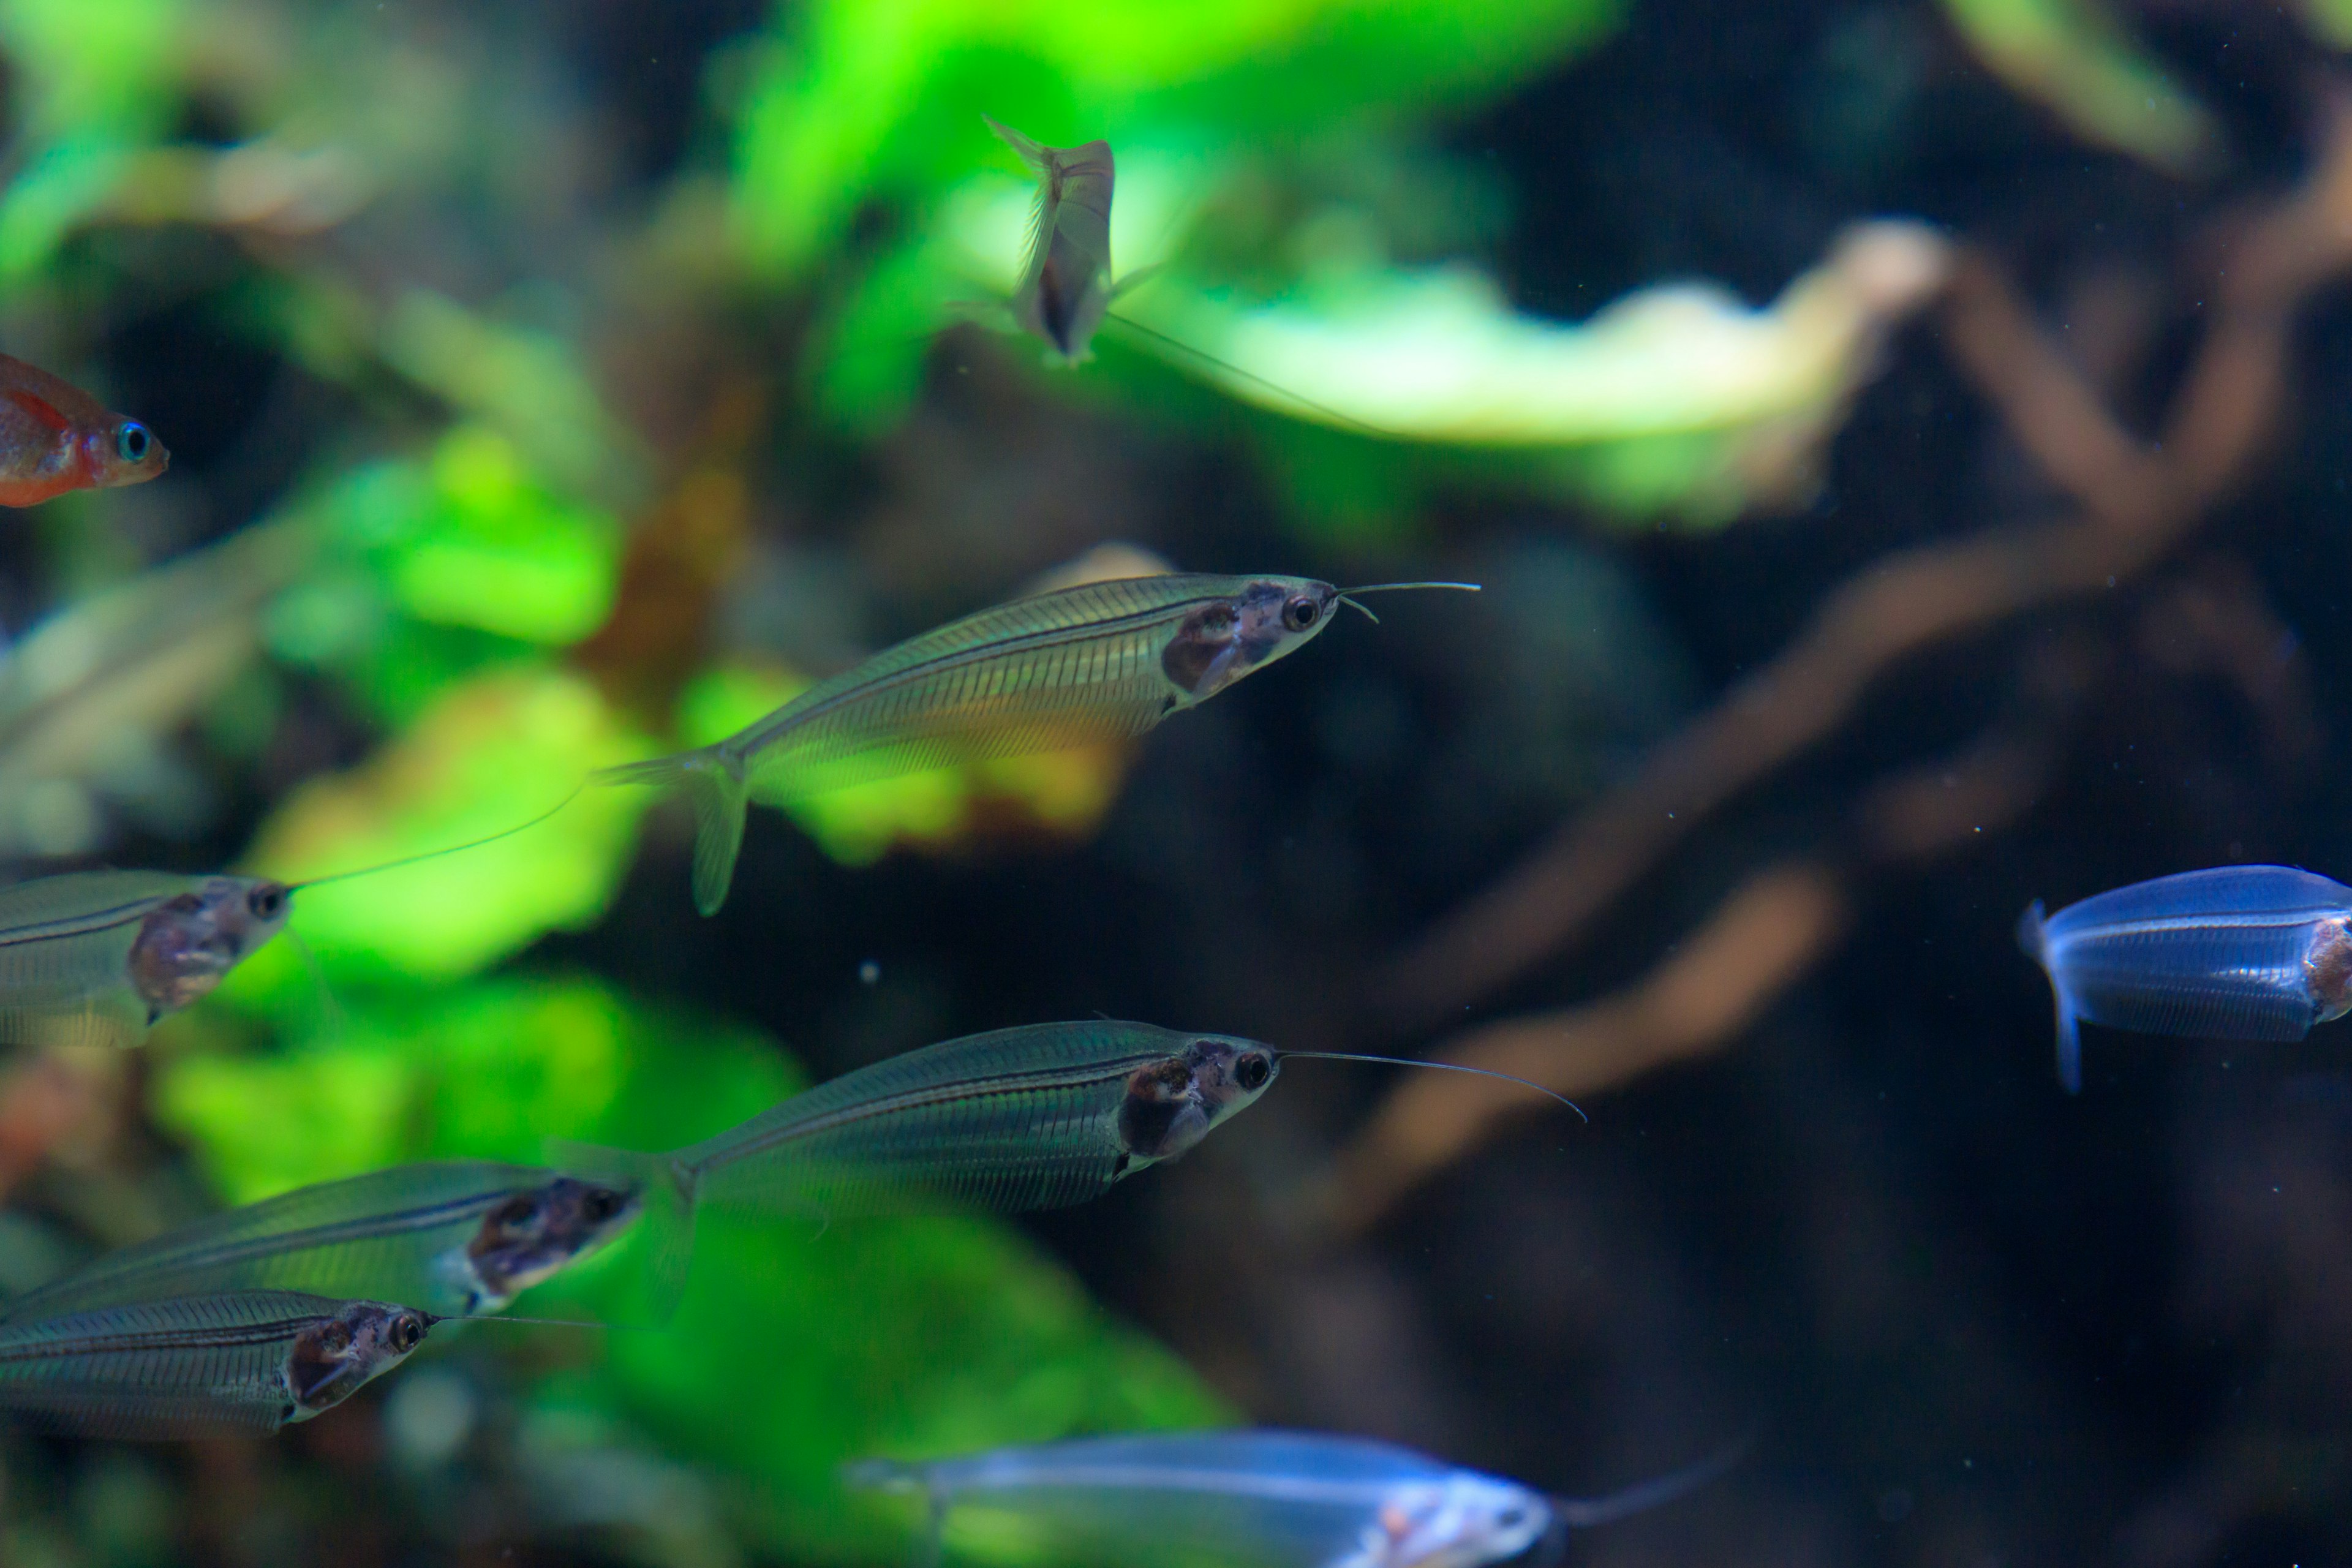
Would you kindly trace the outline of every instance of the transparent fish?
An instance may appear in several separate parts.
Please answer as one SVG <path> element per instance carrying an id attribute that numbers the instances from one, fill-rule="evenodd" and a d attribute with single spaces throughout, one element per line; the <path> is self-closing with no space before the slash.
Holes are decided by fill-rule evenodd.
<path id="1" fill-rule="evenodd" d="M 0 506 L 28 507 L 73 490 L 138 484 L 160 476 L 168 466 L 168 451 L 143 424 L 110 411 L 81 389 L 26 362 L 0 353 Z"/>
<path id="2" fill-rule="evenodd" d="M 209 995 L 231 970 L 283 930 L 298 891 L 480 847 L 538 825 L 569 804 L 567 800 L 523 824 L 484 838 L 368 868 L 293 884 L 236 875 L 193 876 L 145 870 L 109 870 L 70 873 L 0 887 L 0 1043 L 136 1045 L 160 1019 Z"/>
<path id="3" fill-rule="evenodd" d="M 1244 1568 L 1474 1568 L 1511 1558 L 1568 1528 L 1600 1524 L 1656 1505 L 1707 1482 L 1735 1463 L 1746 1445 L 1685 1470 L 1599 1500 L 1556 1499 L 1507 1479 L 1463 1469 L 1402 1447 L 1351 1437 L 1286 1431 L 1235 1431 L 1081 1439 L 918 1464 L 872 1460 L 849 1468 L 845 1478 L 854 1487 L 914 1490 L 930 1506 L 929 1555 L 936 1560 L 947 1516 L 960 1510 L 1014 1516 L 1025 1541 L 1081 1557 L 1129 1565 L 1214 1563 Z"/>
<path id="4" fill-rule="evenodd" d="M 1108 141 L 1097 140 L 1072 148 L 1050 148 L 983 115 L 992 131 L 1018 154 L 1040 184 L 1023 277 L 1010 302 L 1013 316 L 1023 330 L 1041 339 L 1064 363 L 1080 363 L 1091 357 L 1090 342 L 1118 290 L 1111 282 L 1109 221 L 1115 182 L 1115 162 Z"/>
<path id="5" fill-rule="evenodd" d="M 289 888 L 265 879 L 123 870 L 71 873 L 0 888 L 0 1040 L 14 1042 L 135 1044 L 161 1019 L 208 994 L 233 967 L 279 932 L 289 910 Z"/>
<path id="6" fill-rule="evenodd" d="M 1114 300 L 1157 272 L 1156 267 L 1139 268 L 1112 281 L 1108 225 L 1117 175 L 1109 142 L 1099 139 L 1071 148 L 1049 148 L 983 115 L 991 130 L 1017 153 L 1039 183 L 1022 279 L 1006 304 L 1017 327 L 1046 344 L 1051 361 L 1070 366 L 1090 360 L 1092 338 L 1106 320 L 1192 359 L 1256 384 L 1344 426 L 1374 437 L 1391 435 L 1109 309 Z"/>
<path id="7" fill-rule="evenodd" d="M 1252 1041 L 1107 1020 L 1022 1026 L 950 1040 L 876 1063 L 806 1091 L 722 1134 L 667 1154 L 650 1156 L 557 1143 L 557 1156 L 567 1167 L 643 1186 L 667 1183 L 683 1194 L 680 1207 L 830 1218 L 962 1205 L 1009 1213 L 1076 1205 L 1100 1195 L 1123 1177 L 1188 1151 L 1226 1117 L 1254 1102 L 1278 1073 L 1277 1053 Z"/>
<path id="8" fill-rule="evenodd" d="M 666 1153 L 648 1154 L 557 1142 L 551 1151 L 564 1167 L 659 1198 L 664 1206 L 691 1215 L 698 1208 L 819 1220 L 964 1206 L 1010 1213 L 1068 1206 L 1093 1200 L 1132 1173 L 1181 1155 L 1270 1088 L 1288 1058 L 1393 1062 L 1393 1058 L 1279 1050 L 1255 1041 L 1109 1019 L 1019 1026 L 942 1042 L 845 1074 L 704 1142 Z M 1451 1063 L 1399 1063 L 1503 1079 L 1550 1096 L 1525 1080 Z"/>
<path id="9" fill-rule="evenodd" d="M 0 1307 L 0 1325 L 133 1303 L 267 1288 L 395 1302 L 448 1319 L 501 1311 L 517 1295 L 604 1246 L 640 1218 L 644 1194 L 545 1169 L 475 1161 L 413 1163 L 300 1189 L 200 1220 L 145 1242 L 113 1251 Z"/>
<path id="10" fill-rule="evenodd" d="M 1385 584 L 1346 590 L 1304 577 L 1171 574 L 1083 584 L 982 611 L 899 644 L 818 685 L 739 733 L 696 751 L 599 771 L 591 782 L 686 787 L 698 819 L 692 884 L 698 910 L 709 916 L 724 905 L 751 799 L 790 800 L 890 774 L 987 757 L 1053 751 L 1140 734 L 1299 647 L 1322 630 L 1336 605 L 1356 594 L 1444 584 Z"/>
<path id="11" fill-rule="evenodd" d="M 2080 1089 L 2079 1020 L 2139 1032 L 2243 1040 L 2293 1040 L 2352 1009 L 2352 888 L 2289 867 L 2243 865 L 2163 877 L 2096 895 L 2045 918 L 2039 900 L 2020 920 L 2019 942 L 2049 974 L 2056 1002 L 2059 1076 L 2070 1092 Z"/>
<path id="12" fill-rule="evenodd" d="M 431 1315 L 401 1306 L 283 1291 L 251 1291 L 192 1297 L 100 1310 L 0 1326 L 0 1411 L 27 1424 L 84 1436 L 160 1438 L 267 1435 L 329 1410 L 373 1378 L 396 1366 L 422 1343 L 433 1321 Z"/>

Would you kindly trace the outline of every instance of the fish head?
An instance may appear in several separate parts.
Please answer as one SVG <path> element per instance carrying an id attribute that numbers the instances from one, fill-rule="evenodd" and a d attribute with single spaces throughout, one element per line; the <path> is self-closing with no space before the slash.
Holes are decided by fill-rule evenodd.
<path id="1" fill-rule="evenodd" d="M 160 476 L 169 466 L 169 451 L 146 426 L 138 421 L 110 414 L 104 420 L 76 431 L 77 457 L 93 487 L 110 488 L 142 483 Z"/>
<path id="2" fill-rule="evenodd" d="M 636 1216 L 642 1204 L 637 1194 L 593 1182 L 564 1176 L 512 1194 L 486 1215 L 465 1253 L 473 1283 L 466 1307 L 468 1314 L 500 1310 L 516 1296 L 613 1237 Z"/>
<path id="3" fill-rule="evenodd" d="M 1367 1530 L 1368 1560 L 1387 1568 L 1475 1568 L 1516 1557 L 1549 1531 L 1554 1511 L 1544 1496 L 1513 1483 L 1472 1472 L 1457 1471 L 1437 1481 L 1400 1486 L 1382 1500 L 1373 1525 Z"/>
<path id="4" fill-rule="evenodd" d="M 383 1302 L 354 1300 L 304 1328 L 289 1351 L 284 1372 L 287 1388 L 294 1406 L 289 1421 L 306 1420 L 341 1402 L 374 1377 L 397 1366 L 424 1342 L 432 1321 L 426 1313 Z"/>
<path id="5" fill-rule="evenodd" d="M 1340 599 L 1340 590 L 1329 584 L 1307 578 L 1272 576 L 1246 580 L 1237 592 L 1200 604 L 1188 613 L 1162 653 L 1162 671 L 1181 694 L 1185 707 L 1204 700 L 1255 670 L 1303 645 L 1325 626 Z"/>
<path id="6" fill-rule="evenodd" d="M 134 989 L 147 1005 L 150 1024 L 208 994 L 232 968 L 283 929 L 290 910 L 291 891 L 285 884 L 264 879 L 219 876 L 202 879 L 193 889 L 163 901 L 143 917 L 129 957 L 129 975 Z"/>
<path id="7" fill-rule="evenodd" d="M 1224 1119 L 1253 1103 L 1279 1074 L 1279 1058 L 1271 1047 L 1245 1038 L 1195 1035 L 1176 1051 L 1129 1074 L 1116 1125 L 1125 1161 L 1120 1173 L 1183 1154 Z"/>

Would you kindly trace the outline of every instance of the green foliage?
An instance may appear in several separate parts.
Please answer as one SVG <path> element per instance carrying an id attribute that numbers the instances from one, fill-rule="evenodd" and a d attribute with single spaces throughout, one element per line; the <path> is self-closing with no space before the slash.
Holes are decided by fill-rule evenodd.
<path id="1" fill-rule="evenodd" d="M 1337 119 L 1392 116 L 1400 100 L 1424 115 L 1522 79 L 1591 41 L 1617 19 L 1613 0 L 1547 0 L 1500 7 L 1448 0 L 1376 5 L 1364 0 L 1192 0 L 1072 9 L 1032 0 L 894 0 L 878 5 L 835 0 L 801 11 L 769 54 L 740 119 L 738 203 L 747 245 L 769 267 L 805 268 L 839 240 L 849 214 L 872 195 L 914 200 L 919 208 L 986 159 L 994 146 L 978 116 L 984 111 L 1052 142 L 1107 135 L 1127 148 L 1319 134 Z"/>
<path id="2" fill-rule="evenodd" d="M 584 928 L 601 915 L 625 871 L 646 801 L 642 791 L 580 787 L 589 772 L 642 752 L 646 742 L 627 732 L 587 682 L 548 669 L 488 674 L 451 689 L 407 731 L 354 773 L 314 781 L 294 793 L 256 842 L 253 866 L 289 881 L 366 869 L 418 855 L 433 858 L 297 892 L 292 927 L 337 979 L 455 979 L 516 952 L 548 930 Z M 249 963 L 237 972 L 241 985 L 284 980 L 282 958 L 276 976 Z M 452 854 L 435 853 L 492 837 L 492 841 Z"/>
<path id="3" fill-rule="evenodd" d="M 378 710 L 394 719 L 417 716 L 450 684 L 483 668 L 530 662 L 540 648 L 569 645 L 593 631 L 609 614 L 616 586 L 621 530 L 609 513 L 573 501 L 527 466 L 520 447 L 487 426 L 463 424 L 445 434 L 428 460 L 395 459 L 366 465 L 342 476 L 301 509 L 329 541 L 330 560 L 273 608 L 268 628 L 273 651 L 290 661 L 335 669 L 351 679 Z"/>
<path id="4" fill-rule="evenodd" d="M 0 286 L 21 285 L 49 261 L 62 237 L 110 198 L 129 166 L 131 153 L 154 138 L 173 108 L 186 20 L 181 0 L 7 0 L 0 5 L 0 46 L 17 70 L 11 105 L 17 110 L 16 174 L 0 198 Z"/>
<path id="5" fill-rule="evenodd" d="M 1990 67 L 2022 91 L 2043 101 L 2086 139 L 2135 155 L 2170 173 L 2188 174 L 2214 155 L 2219 133 L 2210 115 L 2140 50 L 2092 0 L 1944 0 L 1953 22 Z"/>

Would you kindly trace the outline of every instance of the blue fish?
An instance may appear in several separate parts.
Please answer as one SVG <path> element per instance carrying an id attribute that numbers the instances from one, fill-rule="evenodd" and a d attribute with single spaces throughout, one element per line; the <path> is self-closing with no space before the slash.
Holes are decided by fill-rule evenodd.
<path id="1" fill-rule="evenodd" d="M 1398 1447 L 1358 1438 L 1301 1432 L 1257 1430 L 1087 1438 L 915 1464 L 873 1459 L 844 1472 L 850 1486 L 914 1491 L 930 1504 L 929 1554 L 936 1558 L 945 1516 L 958 1506 L 1020 1518 L 1025 1536 L 1044 1535 L 1060 1545 L 1127 1564 L 1213 1562 L 1254 1568 L 1478 1568 L 1507 1559 L 1569 1528 L 1602 1523 L 1668 1500 L 1717 1477 L 1742 1455 L 1745 1443 L 1688 1469 L 1598 1500 L 1562 1499 Z"/>
<path id="2" fill-rule="evenodd" d="M 2045 919 L 2039 900 L 2026 911 L 2018 927 L 2021 943 L 2050 976 L 2055 997 L 2059 1076 L 2070 1093 L 2080 1089 L 2079 1021 L 2148 1033 L 2240 1040 L 2291 1041 L 2352 1009 L 2352 889 L 2315 874 L 2279 866 L 2239 866 L 2173 875 L 2121 888 L 2071 905 Z"/>

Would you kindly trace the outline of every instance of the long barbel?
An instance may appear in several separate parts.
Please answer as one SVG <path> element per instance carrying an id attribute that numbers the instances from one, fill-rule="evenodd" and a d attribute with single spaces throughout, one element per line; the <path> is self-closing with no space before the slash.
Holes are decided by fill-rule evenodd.
<path id="1" fill-rule="evenodd" d="M 184 1297 L 268 1289 L 398 1303 L 448 1319 L 499 1312 L 518 1294 L 601 1248 L 633 1226 L 648 1226 L 645 1311 L 658 1319 L 673 1302 L 688 1236 L 681 1215 L 661 1204 L 663 1194 L 583 1179 L 557 1170 L 480 1161 L 415 1163 L 303 1188 L 206 1217 L 142 1243 L 117 1249 L 0 1306 L 0 1326 L 77 1312 Z"/>
<path id="2" fill-rule="evenodd" d="M 195 1296 L 68 1314 L 0 1327 L 0 1411 L 53 1430 L 90 1436 L 152 1438 L 268 1435 L 289 1423 L 312 1418 L 398 1363 L 421 1344 L 433 1321 L 430 1314 L 390 1303 L 336 1300 L 300 1292 L 266 1290 Z"/>
<path id="3" fill-rule="evenodd" d="M 1347 595 L 1409 585 L 1385 584 L 1347 591 L 1307 577 L 1181 574 L 1089 583 L 983 610 L 884 650 L 714 745 L 593 773 L 591 782 L 686 788 L 698 818 L 692 884 L 698 910 L 708 916 L 724 904 L 751 802 L 790 800 L 895 773 L 980 758 L 1051 751 L 1141 735 L 1174 713 L 1197 705 L 1316 636 Z M 1474 589 L 1475 584 L 1418 584 L 1408 586 Z"/>

